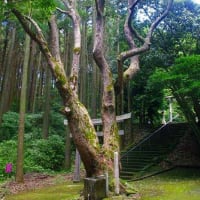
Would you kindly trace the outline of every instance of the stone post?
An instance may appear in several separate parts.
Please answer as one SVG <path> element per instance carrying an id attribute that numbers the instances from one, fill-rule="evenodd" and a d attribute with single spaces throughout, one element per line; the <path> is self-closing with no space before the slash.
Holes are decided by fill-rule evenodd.
<path id="1" fill-rule="evenodd" d="M 75 167 L 74 172 L 73 182 L 80 182 L 80 164 L 81 160 L 80 159 L 80 155 L 77 149 L 76 150 Z"/>
<path id="2" fill-rule="evenodd" d="M 119 159 L 118 152 L 114 152 L 114 178 L 115 190 L 115 194 L 118 195 L 119 195 L 120 190 L 119 187 Z"/>
<path id="3" fill-rule="evenodd" d="M 101 200 L 107 197 L 106 190 L 106 177 L 102 175 L 102 176 L 92 178 L 85 178 L 84 181 L 84 200 Z"/>

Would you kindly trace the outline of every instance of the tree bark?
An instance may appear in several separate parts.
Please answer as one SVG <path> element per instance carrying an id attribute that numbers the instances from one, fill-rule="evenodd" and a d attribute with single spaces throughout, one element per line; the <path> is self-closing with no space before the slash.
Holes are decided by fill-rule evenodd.
<path id="1" fill-rule="evenodd" d="M 9 103 L 10 89 L 11 79 L 12 71 L 14 70 L 13 67 L 12 62 L 12 58 L 14 50 L 15 39 L 16 35 L 16 30 L 17 29 L 13 28 L 10 33 L 11 35 L 11 39 L 9 43 L 8 55 L 6 60 L 5 63 L 5 70 L 2 88 L 1 98 L 0 105 L 0 124 L 1 126 L 2 118 L 3 114 L 7 111 L 8 111 L 9 107 Z"/>
<path id="2" fill-rule="evenodd" d="M 46 139 L 47 139 L 49 134 L 50 114 L 50 98 L 51 82 L 51 73 L 49 69 L 50 68 L 46 68 L 46 75 L 44 91 L 44 101 L 43 106 L 44 110 L 43 119 L 43 128 L 42 126 L 43 138 Z"/>
<path id="3" fill-rule="evenodd" d="M 73 88 L 69 87 L 71 86 L 70 82 L 67 78 L 65 72 L 62 62 L 54 57 L 49 50 L 47 43 L 43 35 L 41 30 L 34 20 L 28 17 L 23 16 L 20 12 L 15 9 L 12 10 L 22 25 L 24 29 L 31 37 L 33 39 L 37 42 L 41 50 L 47 61 L 48 65 L 51 70 L 54 77 L 56 81 L 56 85 L 61 96 L 63 100 L 64 107 L 63 111 L 68 120 L 70 130 L 75 144 L 80 153 L 83 163 L 85 167 L 87 176 L 89 177 L 101 175 L 103 174 L 103 164 L 102 158 L 98 155 L 101 155 L 99 146 L 98 141 L 94 127 L 88 113 L 86 109 L 80 102 L 77 96 L 74 92 Z M 27 20 L 29 20 L 36 29 L 36 33 L 32 32 L 27 25 Z"/>
<path id="4" fill-rule="evenodd" d="M 96 8 L 97 12 L 96 23 L 95 38 L 93 52 L 94 59 L 101 72 L 103 85 L 102 111 L 102 123 L 103 127 L 104 143 L 103 148 L 104 146 L 105 154 L 109 155 L 109 157 L 107 161 L 107 163 L 110 167 L 111 169 L 113 166 L 113 152 L 117 151 L 118 153 L 119 151 L 119 142 L 118 129 L 116 121 L 115 106 L 115 101 L 114 86 L 112 78 L 112 74 L 109 67 L 107 62 L 104 56 L 103 40 L 104 38 L 104 4 L 105 4 L 104 0 L 96 0 Z"/>
<path id="5" fill-rule="evenodd" d="M 37 61 L 36 66 L 36 70 L 35 74 L 36 72 L 35 79 L 36 79 L 35 82 L 35 87 L 33 96 L 32 111 L 34 113 L 36 112 L 37 102 L 38 102 L 37 97 L 37 96 L 39 92 L 38 93 L 39 87 L 39 79 L 38 75 L 41 63 L 41 52 L 39 52 L 38 60 Z"/>
<path id="6" fill-rule="evenodd" d="M 24 154 L 24 133 L 25 121 L 26 103 L 27 85 L 28 67 L 29 63 L 30 49 L 30 38 L 28 34 L 26 34 L 25 43 L 25 52 L 24 50 L 25 55 L 24 59 L 23 68 L 22 86 L 21 88 L 20 107 L 19 123 L 18 138 L 17 154 L 16 173 L 16 182 L 23 182 L 24 180 L 24 175 L 23 177 L 24 171 L 23 173 Z"/>
<path id="7" fill-rule="evenodd" d="M 28 83 L 28 106 L 27 110 L 30 112 L 33 112 L 33 108 L 34 96 L 36 87 L 37 71 L 37 53 L 36 53 L 37 51 L 36 46 L 37 44 L 33 41 L 31 41 L 31 45 L 30 60 L 30 64 L 28 80 L 29 80 Z"/>

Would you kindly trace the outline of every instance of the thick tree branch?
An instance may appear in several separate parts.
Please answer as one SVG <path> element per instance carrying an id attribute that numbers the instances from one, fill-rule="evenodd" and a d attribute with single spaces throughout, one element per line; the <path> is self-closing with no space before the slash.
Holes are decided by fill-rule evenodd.
<path id="1" fill-rule="evenodd" d="M 72 5 L 72 3 L 67 0 L 62 0 L 62 1 L 66 8 L 67 8 L 71 9 L 72 7 L 71 3 Z"/>
<path id="2" fill-rule="evenodd" d="M 81 42 L 81 38 L 80 21 L 80 17 L 76 9 L 76 0 L 69 0 L 71 1 L 66 0 L 62 0 L 63 3 L 68 11 L 63 11 L 62 9 L 56 8 L 61 12 L 67 14 L 72 20 L 73 26 L 74 40 L 73 55 L 72 64 L 72 68 L 70 78 L 70 86 L 71 88 L 77 96 L 78 90 L 78 79 L 80 60 Z"/>
<path id="3" fill-rule="evenodd" d="M 133 18 L 134 10 L 136 6 L 139 2 L 139 0 L 133 0 L 131 3 L 129 0 L 129 12 L 127 16 L 127 18 L 125 22 L 124 29 L 125 35 L 130 48 L 129 50 L 120 53 L 118 57 L 118 69 L 122 68 L 123 66 L 124 61 L 129 58 L 131 59 L 130 65 L 128 69 L 124 72 L 123 76 L 123 80 L 118 79 L 115 85 L 118 91 L 122 91 L 121 90 L 119 82 L 121 82 L 125 83 L 133 77 L 139 69 L 139 55 L 149 50 L 150 49 L 152 34 L 155 29 L 159 24 L 167 15 L 172 5 L 173 1 L 174 0 L 168 0 L 168 3 L 166 8 L 164 12 L 158 17 L 155 20 L 151 25 L 147 34 L 145 38 L 142 37 L 134 28 L 131 23 Z M 143 44 L 139 47 L 136 47 L 134 39 L 138 39 Z"/>
<path id="4" fill-rule="evenodd" d="M 49 21 L 49 25 L 51 33 L 50 36 L 51 36 L 50 41 L 51 39 L 51 52 L 54 57 L 55 57 L 56 61 L 61 63 L 60 51 L 59 46 L 60 46 L 59 43 L 59 36 L 58 29 L 56 21 L 56 16 L 54 15 L 52 15 Z"/>
<path id="5" fill-rule="evenodd" d="M 36 34 L 30 29 L 29 24 L 27 21 L 27 18 L 29 18 L 21 14 L 18 10 L 14 9 L 12 9 L 12 11 L 18 19 L 26 32 L 28 33 L 33 40 L 38 41 L 37 34 Z M 33 25 L 35 26 L 34 23 Z"/>
<path id="6" fill-rule="evenodd" d="M 56 9 L 60 12 L 64 14 L 69 15 L 69 11 L 64 10 L 60 8 L 56 7 Z"/>
<path id="7" fill-rule="evenodd" d="M 96 8 L 97 12 L 94 42 L 93 52 L 93 56 L 95 61 L 101 72 L 102 76 L 103 89 L 102 108 L 102 120 L 103 124 L 104 142 L 104 147 L 105 151 L 118 151 L 118 134 L 116 121 L 115 108 L 115 100 L 114 87 L 112 78 L 112 74 L 110 70 L 109 66 L 104 56 L 104 50 L 103 46 L 104 38 L 104 7 L 105 1 L 103 0 L 96 0 Z M 112 147 L 112 149 L 109 148 Z"/>
<path id="8" fill-rule="evenodd" d="M 150 38 L 151 39 L 152 34 L 154 30 L 159 24 L 167 15 L 172 5 L 173 1 L 174 0 L 169 0 L 168 3 L 167 7 L 163 13 L 163 14 L 160 15 L 152 24 L 150 28 L 146 38 Z"/>
<path id="9" fill-rule="evenodd" d="M 152 35 L 152 34 L 155 29 L 159 24 L 167 15 L 173 2 L 173 0 L 169 0 L 168 3 L 167 7 L 161 16 L 160 16 L 152 23 L 148 32 L 144 40 L 144 45 L 143 43 L 142 47 L 131 49 L 125 52 L 122 52 L 119 57 L 120 60 L 121 58 L 121 61 L 125 61 L 126 59 L 139 54 L 144 52 L 148 50 L 150 46 L 151 43 L 150 43 Z M 132 12 L 133 12 L 132 8 L 131 11 Z"/>

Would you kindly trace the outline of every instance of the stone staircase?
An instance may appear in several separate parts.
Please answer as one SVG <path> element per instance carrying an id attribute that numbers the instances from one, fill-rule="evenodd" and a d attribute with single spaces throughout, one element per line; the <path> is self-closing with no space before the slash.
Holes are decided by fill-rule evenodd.
<path id="1" fill-rule="evenodd" d="M 188 128 L 188 125 L 184 123 L 166 123 L 168 124 L 164 125 L 154 132 L 143 139 L 142 141 L 126 150 L 126 152 L 122 152 L 121 155 L 121 165 L 120 178 L 128 180 L 128 179 L 132 179 L 137 178 L 141 176 L 143 176 L 151 169 L 157 165 L 175 148 L 178 143 L 180 139 L 185 133 Z"/>

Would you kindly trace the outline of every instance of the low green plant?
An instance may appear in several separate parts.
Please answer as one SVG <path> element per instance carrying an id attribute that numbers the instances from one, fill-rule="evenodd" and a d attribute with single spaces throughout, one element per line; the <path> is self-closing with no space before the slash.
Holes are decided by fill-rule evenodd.
<path id="1" fill-rule="evenodd" d="M 1 143 L 0 150 L 0 179 L 3 180 L 11 175 L 15 172 L 16 155 L 16 151 L 17 145 L 16 141 L 12 140 L 8 140 L 10 141 L 5 141 Z M 5 168 L 7 163 L 12 163 L 13 169 L 12 168 L 12 173 L 9 174 L 5 173 Z"/>
<path id="2" fill-rule="evenodd" d="M 37 166 L 39 170 L 40 169 L 54 170 L 57 171 L 61 170 L 63 166 L 64 156 L 64 144 L 63 140 L 60 136 L 56 135 L 52 135 L 47 139 L 41 139 L 35 140 L 31 143 L 27 145 L 27 149 L 25 155 L 27 161 L 26 165 L 27 169 L 33 168 L 33 166 Z"/>
<path id="3" fill-rule="evenodd" d="M 57 135 L 53 135 L 46 139 L 31 139 L 31 137 L 25 137 L 25 143 L 24 166 L 24 171 L 27 172 L 46 172 L 59 171 L 63 169 L 64 155 L 64 143 L 63 138 Z M 0 180 L 5 180 L 8 176 L 9 175 L 5 173 L 5 168 L 6 164 L 11 163 L 12 163 L 13 168 L 12 172 L 12 176 L 14 174 L 16 170 L 17 146 L 17 141 L 15 140 L 9 140 L 1 142 L 0 149 Z"/>
<path id="4" fill-rule="evenodd" d="M 15 138 L 17 137 L 19 120 L 19 114 L 15 112 L 9 111 L 3 115 L 3 118 L 2 123 L 0 129 L 0 142 L 5 140 L 9 140 L 15 137 Z M 25 119 L 25 132 L 29 134 L 32 133 L 34 133 L 36 139 L 36 135 L 38 138 L 38 130 L 41 129 L 42 123 L 42 113 L 38 113 L 40 114 L 26 114 Z"/>

